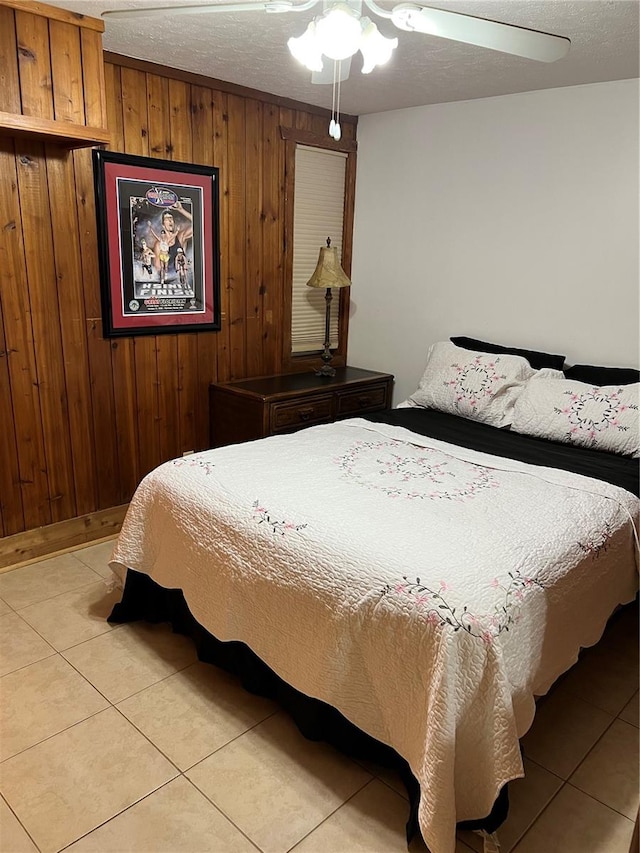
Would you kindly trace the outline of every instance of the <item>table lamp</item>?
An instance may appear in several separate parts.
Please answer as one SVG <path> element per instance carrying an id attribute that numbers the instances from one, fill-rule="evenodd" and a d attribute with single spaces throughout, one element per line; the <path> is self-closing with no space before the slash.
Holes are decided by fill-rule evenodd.
<path id="1" fill-rule="evenodd" d="M 316 372 L 316 376 L 335 377 L 336 371 L 331 365 L 332 354 L 330 350 L 330 316 L 332 296 L 332 289 L 351 286 L 351 282 L 341 267 L 335 247 L 331 247 L 331 239 L 327 237 L 327 246 L 320 248 L 319 258 L 314 272 L 306 286 L 317 288 L 326 288 L 325 299 L 326 303 L 325 324 L 325 333 L 324 350 L 321 356 L 324 365 Z"/>

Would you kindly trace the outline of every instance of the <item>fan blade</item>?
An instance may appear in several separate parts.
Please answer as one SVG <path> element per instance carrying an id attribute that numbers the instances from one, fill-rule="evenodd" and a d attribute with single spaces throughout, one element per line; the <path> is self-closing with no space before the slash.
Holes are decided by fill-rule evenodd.
<path id="1" fill-rule="evenodd" d="M 391 20 L 399 29 L 429 34 L 451 40 L 467 43 L 543 62 L 553 62 L 567 55 L 571 43 L 570 39 L 508 24 L 496 22 L 460 13 L 403 3 L 393 8 L 391 12 Z M 379 8 L 374 4 L 375 12 Z"/>
<path id="2" fill-rule="evenodd" d="M 311 81 L 314 84 L 333 84 L 334 80 L 334 61 L 324 58 L 322 71 L 316 71 L 312 72 Z M 336 82 L 342 82 L 348 79 L 350 73 L 351 57 L 349 57 L 340 62 L 339 74 L 336 78 Z"/>
<path id="3" fill-rule="evenodd" d="M 290 0 L 264 0 L 264 2 L 244 2 L 221 4 L 213 3 L 197 5 L 176 5 L 161 7 L 149 7 L 145 6 L 137 8 L 109 10 L 102 13 L 102 17 L 121 18 L 150 17 L 155 16 L 209 13 L 213 12 L 234 13 L 252 11 L 260 11 L 270 13 L 280 13 L 294 11 L 305 11 L 314 7 L 320 0 L 308 0 L 304 3 L 296 5 Z"/>

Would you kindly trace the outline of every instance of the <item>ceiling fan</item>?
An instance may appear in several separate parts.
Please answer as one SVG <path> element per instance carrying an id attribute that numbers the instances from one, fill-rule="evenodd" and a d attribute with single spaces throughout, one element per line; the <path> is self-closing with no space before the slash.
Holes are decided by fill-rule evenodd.
<path id="1" fill-rule="evenodd" d="M 426 34 L 490 49 L 541 62 L 553 62 L 567 55 L 571 42 L 568 38 L 465 14 L 406 2 L 385 10 L 373 0 L 308 0 L 299 4 L 289 0 L 267 0 L 256 2 L 241 0 L 233 3 L 179 4 L 162 7 L 146 7 L 105 11 L 103 17 L 128 18 L 166 15 L 253 12 L 260 11 L 272 14 L 309 11 L 322 1 L 324 10 L 309 23 L 303 34 L 288 39 L 288 47 L 293 56 L 312 72 L 312 83 L 334 83 L 334 101 L 329 132 L 334 139 L 340 139 L 339 111 L 336 107 L 336 97 L 339 106 L 339 84 L 349 76 L 351 57 L 360 51 L 363 58 L 362 72 L 367 73 L 388 61 L 398 44 L 398 39 L 384 37 L 370 18 L 362 15 L 363 5 L 380 18 L 391 21 L 399 30 Z M 325 67 L 323 56 L 333 61 Z"/>

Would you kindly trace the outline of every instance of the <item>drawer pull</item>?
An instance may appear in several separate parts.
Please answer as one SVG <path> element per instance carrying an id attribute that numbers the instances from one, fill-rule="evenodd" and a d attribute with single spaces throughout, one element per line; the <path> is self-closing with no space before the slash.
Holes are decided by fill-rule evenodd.
<path id="1" fill-rule="evenodd" d="M 302 409 L 299 410 L 299 417 L 302 421 L 306 421 L 310 419 L 310 417 L 314 414 L 315 410 L 312 406 L 308 408 Z"/>
<path id="2" fill-rule="evenodd" d="M 371 397 L 369 396 L 360 396 L 358 399 L 358 404 L 360 408 L 366 407 L 367 406 L 371 404 Z"/>

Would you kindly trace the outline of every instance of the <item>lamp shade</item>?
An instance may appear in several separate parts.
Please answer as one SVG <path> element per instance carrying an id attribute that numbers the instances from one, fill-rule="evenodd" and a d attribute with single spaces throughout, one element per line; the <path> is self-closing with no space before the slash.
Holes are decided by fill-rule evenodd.
<path id="1" fill-rule="evenodd" d="M 327 240 L 328 246 L 320 248 L 319 258 L 315 270 L 306 286 L 317 288 L 338 288 L 351 286 L 351 282 L 341 267 L 338 257 L 336 248 L 330 246 L 330 240 Z"/>

